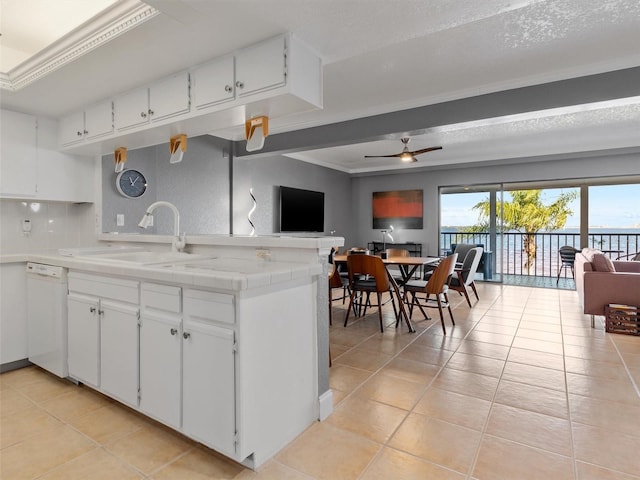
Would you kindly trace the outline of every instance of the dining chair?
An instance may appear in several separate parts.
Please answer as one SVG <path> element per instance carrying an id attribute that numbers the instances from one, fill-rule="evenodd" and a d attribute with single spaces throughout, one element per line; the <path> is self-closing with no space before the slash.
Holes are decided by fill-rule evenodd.
<path id="1" fill-rule="evenodd" d="M 422 280 L 412 280 L 404 284 L 405 300 L 410 292 L 411 296 L 411 302 L 409 306 L 409 317 L 411 318 L 414 306 L 417 306 L 421 311 L 426 319 L 430 318 L 427 314 L 424 308 L 438 308 L 443 332 L 446 336 L 446 330 L 444 321 L 443 306 L 448 309 L 452 324 L 455 325 L 455 322 L 447 294 L 448 290 L 448 281 L 454 271 L 458 254 L 454 253 L 441 261 L 431 275 L 428 281 Z M 420 298 L 418 294 L 425 294 L 425 298 Z M 435 300 L 431 299 L 431 295 L 435 295 Z"/>
<path id="2" fill-rule="evenodd" d="M 339 270 L 337 265 L 335 263 L 330 267 L 329 280 L 329 295 L 328 293 L 329 301 L 329 324 L 332 325 L 332 307 L 333 301 L 338 300 L 344 300 L 347 296 L 347 291 L 350 295 L 349 287 L 348 278 L 342 277 Z M 333 296 L 333 290 L 339 288 L 343 288 L 343 293 L 341 297 L 335 298 Z"/>
<path id="3" fill-rule="evenodd" d="M 393 257 L 409 257 L 410 253 L 407 249 L 395 248 L 389 248 L 385 250 L 386 258 Z M 392 275 L 398 286 L 402 286 L 405 282 L 402 273 L 397 270 L 401 267 L 396 267 L 394 271 L 398 274 L 392 274 Z M 388 270 L 393 267 L 387 266 Z"/>
<path id="4" fill-rule="evenodd" d="M 369 255 L 349 255 L 347 258 L 347 264 L 349 280 L 350 296 L 349 305 L 345 316 L 344 325 L 346 328 L 350 313 L 357 295 L 361 295 L 366 293 L 365 305 L 377 306 L 381 331 L 384 331 L 382 315 L 382 294 L 386 292 L 390 294 L 394 312 L 396 317 L 396 326 L 399 322 L 398 311 L 396 307 L 387 270 L 381 258 L 377 256 Z M 370 293 L 376 293 L 377 299 L 377 305 L 370 305 Z"/>
<path id="5" fill-rule="evenodd" d="M 468 287 L 471 287 L 478 301 L 479 298 L 475 284 L 475 277 L 483 252 L 483 247 L 474 247 L 468 251 L 460 267 L 454 269 L 454 273 L 449 280 L 448 285 L 450 289 L 457 291 L 465 296 L 467 302 L 470 308 L 472 307 L 468 291 Z"/>

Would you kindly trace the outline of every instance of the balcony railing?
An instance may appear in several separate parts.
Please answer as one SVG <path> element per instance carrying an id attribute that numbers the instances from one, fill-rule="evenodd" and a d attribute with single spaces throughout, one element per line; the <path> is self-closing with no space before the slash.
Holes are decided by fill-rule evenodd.
<path id="1" fill-rule="evenodd" d="M 443 250 L 447 250 L 452 243 L 466 243 L 481 244 L 485 246 L 485 250 L 493 250 L 493 272 L 508 275 L 530 275 L 548 277 L 557 277 L 561 263 L 558 252 L 559 248 L 566 245 L 580 248 L 580 233 L 535 233 L 536 257 L 530 274 L 525 267 L 526 257 L 524 246 L 524 234 L 516 232 L 498 234 L 496 238 L 497 248 L 490 246 L 490 232 L 443 232 L 440 236 L 441 245 Z M 613 259 L 640 251 L 640 233 L 601 232 L 603 233 L 589 233 L 587 246 L 601 250 Z M 564 277 L 571 277 L 571 272 L 564 269 L 562 273 Z M 499 248 L 502 255 L 496 255 Z"/>

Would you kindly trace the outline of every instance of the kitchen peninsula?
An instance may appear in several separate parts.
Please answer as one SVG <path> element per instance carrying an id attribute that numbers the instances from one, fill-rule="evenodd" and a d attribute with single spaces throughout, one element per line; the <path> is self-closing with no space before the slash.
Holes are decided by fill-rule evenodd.
<path id="1" fill-rule="evenodd" d="M 330 414 L 333 405 L 328 384 L 328 348 L 326 271 L 329 249 L 344 242 L 341 237 L 282 237 L 186 236 L 188 253 L 169 252 L 170 236 L 100 234 L 99 239 L 114 246 L 114 253 L 90 254 L 84 249 L 65 249 L 62 254 L 31 254 L 2 261 L 28 261 L 68 268 L 69 376 L 252 468 L 257 468 L 316 420 Z M 129 253 L 119 253 L 115 245 L 144 247 Z"/>

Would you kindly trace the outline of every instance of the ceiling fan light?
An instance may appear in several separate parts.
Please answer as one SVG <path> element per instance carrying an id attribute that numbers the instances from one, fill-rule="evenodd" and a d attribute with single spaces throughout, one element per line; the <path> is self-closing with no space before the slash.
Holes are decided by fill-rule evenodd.
<path id="1" fill-rule="evenodd" d="M 412 162 L 416 161 L 415 157 L 412 154 L 408 153 L 403 153 L 400 157 L 400 159 L 404 162 Z"/>

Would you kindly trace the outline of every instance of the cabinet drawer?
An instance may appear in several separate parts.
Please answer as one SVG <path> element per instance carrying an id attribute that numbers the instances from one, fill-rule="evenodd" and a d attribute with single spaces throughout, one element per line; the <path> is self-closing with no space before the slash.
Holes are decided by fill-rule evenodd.
<path id="1" fill-rule="evenodd" d="M 149 283 L 141 283 L 141 305 L 143 309 L 152 309 L 175 313 L 181 313 L 181 288 L 176 286 L 172 286 Z"/>
<path id="2" fill-rule="evenodd" d="M 107 299 L 111 299 L 134 304 L 138 304 L 139 293 L 138 289 L 139 285 L 138 281 L 107 277 L 93 275 L 74 272 L 70 272 L 68 276 L 68 281 L 69 291 L 91 295 Z"/>
<path id="3" fill-rule="evenodd" d="M 183 292 L 184 313 L 193 319 L 197 319 L 201 321 L 210 321 L 231 324 L 235 323 L 234 297 L 232 295 L 196 290 L 185 289 Z"/>

